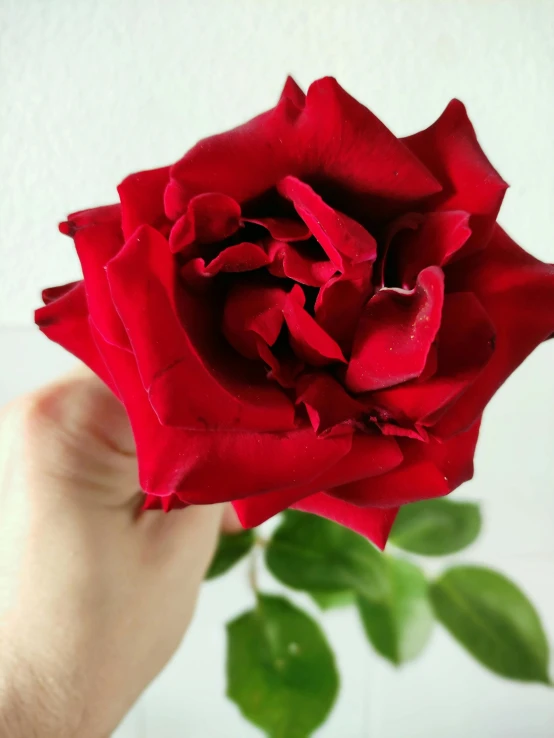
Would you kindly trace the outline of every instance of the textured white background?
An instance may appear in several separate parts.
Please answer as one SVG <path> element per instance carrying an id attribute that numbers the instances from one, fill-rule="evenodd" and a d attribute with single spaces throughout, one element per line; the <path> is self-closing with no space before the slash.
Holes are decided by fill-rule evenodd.
<path id="1" fill-rule="evenodd" d="M 227 128 L 273 104 L 287 72 L 303 84 L 329 73 L 369 106 L 399 135 L 430 124 L 453 95 L 465 101 L 485 149 L 511 187 L 500 221 L 531 253 L 554 262 L 554 196 L 553 71 L 554 2 L 547 0 L 237 0 L 15 0 L 0 0 L 1 43 L 0 314 L 0 402 L 53 377 L 72 362 L 31 327 L 31 314 L 41 287 L 78 277 L 77 263 L 69 241 L 56 233 L 56 224 L 68 211 L 113 201 L 116 185 L 129 171 L 171 163 L 201 136 Z M 437 627 L 425 657 L 397 673 L 369 652 L 353 612 L 327 615 L 322 621 L 339 654 L 343 691 L 330 721 L 317 735 L 323 738 L 496 738 L 550 738 L 554 729 L 554 699 L 545 688 L 508 683 L 485 673 Z M 537 605 L 554 644 L 554 453 L 553 344 L 541 347 L 501 391 L 486 415 L 477 460 L 477 475 L 457 495 L 482 500 L 486 523 L 484 535 L 462 558 L 499 567 L 519 582 Z M 119 730 L 116 738 L 253 738 L 261 733 L 243 722 L 233 705 L 224 699 L 224 622 L 251 603 L 242 570 L 205 587 L 194 625 L 182 649 Z"/>

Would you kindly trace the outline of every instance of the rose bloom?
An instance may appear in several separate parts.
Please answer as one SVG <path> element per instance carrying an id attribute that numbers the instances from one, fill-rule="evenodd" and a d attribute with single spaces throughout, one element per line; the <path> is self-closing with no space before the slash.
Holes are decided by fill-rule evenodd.
<path id="1" fill-rule="evenodd" d="M 135 435 L 145 506 L 169 508 L 231 500 L 244 527 L 254 526 L 288 507 L 319 514 L 351 527 L 383 547 L 399 505 L 447 494 L 471 477 L 481 415 L 494 392 L 535 347 L 554 333 L 554 269 L 523 251 L 495 222 L 507 186 L 482 152 L 463 105 L 454 99 L 433 126 L 400 140 L 331 77 L 312 83 L 307 95 L 289 78 L 277 106 L 236 129 L 202 140 L 172 166 L 130 175 L 118 187 L 120 203 L 74 213 L 59 229 L 73 238 L 84 276 L 82 281 L 46 290 L 35 320 L 43 332 L 85 362 L 125 404 Z"/>

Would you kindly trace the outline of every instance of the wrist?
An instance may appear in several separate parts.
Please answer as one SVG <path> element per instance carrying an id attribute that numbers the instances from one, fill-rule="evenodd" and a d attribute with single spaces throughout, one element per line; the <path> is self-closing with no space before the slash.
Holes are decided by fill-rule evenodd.
<path id="1" fill-rule="evenodd" d="M 0 648 L 2 659 L 0 667 L 0 736 L 7 736 L 11 738 L 104 738 L 104 736 L 89 734 L 86 724 L 86 715 L 81 701 L 72 696 L 70 690 L 65 688 L 56 674 L 31 666 L 21 653 L 17 653 L 12 649 Z"/>

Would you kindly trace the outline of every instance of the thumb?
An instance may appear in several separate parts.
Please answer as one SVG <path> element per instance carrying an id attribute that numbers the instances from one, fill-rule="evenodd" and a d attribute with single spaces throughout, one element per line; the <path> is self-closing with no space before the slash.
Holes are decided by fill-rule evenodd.
<path id="1" fill-rule="evenodd" d="M 86 368 L 80 368 L 67 376 L 27 397 L 24 401 L 24 451 L 30 472 L 36 479 L 37 487 L 43 487 L 45 479 L 55 482 L 58 488 L 71 488 L 74 494 L 76 487 L 83 492 L 104 493 L 101 499 L 121 504 L 135 496 L 139 486 L 134 440 L 124 407 L 106 386 Z"/>

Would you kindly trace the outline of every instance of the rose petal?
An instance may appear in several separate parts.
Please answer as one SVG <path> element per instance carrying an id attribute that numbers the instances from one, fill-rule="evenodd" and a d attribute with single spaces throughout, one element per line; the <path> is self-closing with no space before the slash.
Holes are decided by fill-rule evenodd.
<path id="1" fill-rule="evenodd" d="M 240 223 L 241 209 L 239 204 L 229 196 L 218 192 L 206 192 L 194 197 L 189 201 L 186 212 L 175 224 L 171 231 L 169 239 L 170 249 L 174 253 L 184 250 L 193 243 L 200 244 L 214 243 L 226 239 L 238 230 Z"/>
<path id="2" fill-rule="evenodd" d="M 447 281 L 451 290 L 473 290 L 490 318 L 496 330 L 496 343 L 493 357 L 476 380 L 435 427 L 433 432 L 442 437 L 448 437 L 470 426 L 481 413 L 494 394 L 507 378 L 540 343 L 554 334 L 554 266 L 543 263 L 520 248 L 498 225 L 487 249 L 453 265 L 448 268 Z"/>
<path id="3" fill-rule="evenodd" d="M 437 365 L 434 375 L 424 382 L 419 380 L 373 394 L 367 399 L 373 407 L 386 408 L 398 421 L 432 425 L 447 409 L 450 404 L 471 386 L 494 354 L 495 329 L 483 307 L 474 294 L 465 292 L 446 295 L 443 309 L 441 326 L 437 339 Z"/>
<path id="4" fill-rule="evenodd" d="M 62 285 L 49 288 L 42 289 L 41 297 L 44 305 L 48 305 L 62 297 L 76 286 L 83 281 L 79 280 Z"/>
<path id="5" fill-rule="evenodd" d="M 294 297 L 302 289 L 297 285 L 292 290 L 284 308 L 284 317 L 290 333 L 290 342 L 293 349 L 299 358 L 314 366 L 322 366 L 336 361 L 345 363 L 345 359 L 339 346 L 318 324 L 300 304 Z"/>
<path id="6" fill-rule="evenodd" d="M 375 239 L 357 222 L 327 205 L 320 196 L 316 194 L 310 186 L 294 177 L 290 176 L 285 178 L 278 183 L 278 192 L 292 201 L 297 211 L 336 268 L 344 271 L 343 256 L 354 264 L 367 261 L 371 263 L 375 261 L 377 253 L 377 245 Z"/>
<path id="7" fill-rule="evenodd" d="M 157 169 L 139 172 L 130 175 L 117 187 L 121 203 L 121 222 L 125 240 L 129 238 L 140 225 L 150 225 L 165 233 L 170 228 L 170 223 L 165 216 L 163 200 L 164 192 L 169 180 L 170 166 Z"/>
<path id="8" fill-rule="evenodd" d="M 120 390 L 134 432 L 137 448 L 141 487 L 147 494 L 164 497 L 176 494 L 182 502 L 193 504 L 208 504 L 238 499 L 286 487 L 293 479 L 299 484 L 305 484 L 327 468 L 335 465 L 350 450 L 351 440 L 344 436 L 320 440 L 310 428 L 283 433 L 252 433 L 236 431 L 224 431 L 200 432 L 162 425 L 153 410 L 143 387 L 133 355 L 106 343 L 96 331 L 95 338 Z"/>
<path id="9" fill-rule="evenodd" d="M 346 272 L 331 278 L 319 291 L 315 304 L 315 318 L 317 322 L 339 345 L 345 354 L 350 354 L 352 344 L 361 313 L 364 306 L 373 293 L 372 278 L 372 267 L 368 262 L 349 267 Z"/>
<path id="10" fill-rule="evenodd" d="M 107 341 L 126 349 L 130 347 L 127 334 L 113 303 L 111 292 L 106 273 L 106 264 L 119 253 L 124 244 L 120 223 L 118 219 L 113 221 L 92 223 L 75 229 L 73 236 L 76 250 L 81 264 L 87 296 L 87 300 L 90 318 Z"/>
<path id="11" fill-rule="evenodd" d="M 313 428 L 317 433 L 321 434 L 346 421 L 353 420 L 360 416 L 365 410 L 364 405 L 352 398 L 334 378 L 327 374 L 311 374 L 301 377 L 297 385 L 297 403 L 305 406 Z"/>
<path id="12" fill-rule="evenodd" d="M 394 507 L 424 499 L 428 499 L 446 495 L 450 490 L 448 483 L 444 476 L 434 463 L 423 458 L 417 461 L 406 461 L 398 468 L 381 477 L 360 481 L 342 486 L 338 486 L 329 490 L 329 494 L 363 507 Z M 397 438 L 400 444 L 410 443 L 426 446 L 422 441 L 402 438 Z"/>
<path id="13" fill-rule="evenodd" d="M 289 75 L 286 81 L 281 95 L 281 99 L 285 97 L 289 99 L 299 108 L 303 108 L 306 101 L 306 96 L 302 89 L 298 85 L 293 78 Z"/>
<path id="14" fill-rule="evenodd" d="M 59 230 L 63 235 L 67 235 L 73 238 L 76 232 L 82 228 L 98 225 L 111 224 L 121 224 L 121 208 L 119 204 L 114 204 L 80 211 L 70 214 L 67 221 L 59 224 Z"/>
<path id="15" fill-rule="evenodd" d="M 323 182 L 336 200 L 340 200 L 357 214 L 388 216 L 392 210 L 440 191 L 441 186 L 415 155 L 400 141 L 366 108 L 345 92 L 333 78 L 325 78 L 311 84 L 303 108 L 297 91 L 290 85 L 275 108 L 228 132 L 207 138 L 197 144 L 171 169 L 171 179 L 165 194 L 166 212 L 171 219 L 176 219 L 184 213 L 190 199 L 203 192 L 217 190 L 243 203 L 268 191 L 287 175 L 293 175 L 305 180 Z"/>
<path id="16" fill-rule="evenodd" d="M 427 204 L 429 209 L 462 210 L 471 214 L 469 225 L 473 235 L 460 254 L 484 247 L 490 238 L 506 190 L 508 186 L 490 163 L 480 146 L 464 106 L 460 101 L 453 99 L 438 120 L 425 130 L 403 139 L 403 141 L 429 169 L 444 187 L 443 192 Z"/>
<path id="17" fill-rule="evenodd" d="M 170 181 L 165 193 L 165 209 L 168 216 L 175 220 L 185 213 L 190 198 L 207 191 L 217 191 L 228 195 L 241 204 L 255 198 L 271 189 L 295 164 L 295 122 L 303 113 L 287 95 L 279 100 L 276 107 L 229 131 L 202 140 L 186 153 L 172 168 Z"/>
<path id="18" fill-rule="evenodd" d="M 283 433 L 249 433 L 233 432 L 194 434 L 192 446 L 174 445 L 173 458 L 178 450 L 182 457 L 186 447 L 191 467 L 182 483 L 178 487 L 180 497 L 191 504 L 196 503 L 235 500 L 283 488 L 294 480 L 298 485 L 306 483 L 324 470 L 334 465 L 349 452 L 350 442 L 346 436 L 342 436 L 319 439 L 310 428 Z M 163 466 L 171 455 L 159 447 L 158 468 Z M 198 435 L 208 439 L 198 441 Z M 195 454 L 197 448 L 201 453 Z"/>
<path id="19" fill-rule="evenodd" d="M 255 243 L 244 242 L 239 244 L 229 247 L 220 252 L 205 268 L 206 275 L 213 276 L 221 272 L 227 272 L 234 273 L 252 271 L 260 268 L 269 264 L 270 259 L 263 249 Z"/>
<path id="20" fill-rule="evenodd" d="M 188 503 L 181 500 L 175 494 L 170 494 L 163 496 L 158 496 L 151 494 L 145 494 L 142 510 L 162 510 L 167 513 L 174 509 L 183 509 L 189 506 Z"/>
<path id="21" fill-rule="evenodd" d="M 337 201 L 337 206 L 360 218 L 385 218 L 399 207 L 405 210 L 407 202 L 414 202 L 441 190 L 441 185 L 422 164 L 369 110 L 350 95 L 332 78 L 327 77 L 313 83 L 309 88 L 304 112 L 295 125 L 304 133 L 301 150 L 308 164 L 313 163 L 313 178 L 329 184 L 329 190 Z M 304 170 L 286 172 L 305 180 Z"/>
<path id="22" fill-rule="evenodd" d="M 110 373 L 97 349 L 90 330 L 87 302 L 84 281 L 46 290 L 45 299 L 46 305 L 35 311 L 35 322 L 42 332 L 51 340 L 59 344 L 64 348 L 86 364 L 118 397 L 119 395 Z"/>
<path id="23" fill-rule="evenodd" d="M 325 284 L 336 271 L 335 265 L 318 252 L 320 247 L 316 245 L 316 249 L 309 243 L 292 244 L 273 240 L 267 246 L 268 257 L 271 262 L 269 269 L 270 273 L 278 277 L 291 279 L 302 284 L 318 287 Z"/>
<path id="24" fill-rule="evenodd" d="M 254 359 L 259 356 L 258 347 L 258 339 L 262 338 L 265 343 L 270 346 L 276 342 L 284 322 L 283 310 L 288 298 L 287 292 L 283 288 L 260 285 L 239 285 L 235 288 L 230 290 L 225 303 L 222 326 L 224 335 L 234 348 L 247 358 Z"/>
<path id="25" fill-rule="evenodd" d="M 295 388 L 297 378 L 305 368 L 305 364 L 291 350 L 287 352 L 280 351 L 278 359 L 273 352 L 261 338 L 258 342 L 257 348 L 259 357 L 266 363 L 270 370 L 267 375 L 268 379 L 277 381 L 283 388 Z"/>
<path id="26" fill-rule="evenodd" d="M 347 387 L 354 392 L 362 392 L 396 385 L 418 376 L 424 370 L 428 353 L 440 326 L 443 301 L 444 281 L 442 270 L 437 267 L 429 267 L 420 273 L 415 289 L 409 292 L 391 289 L 380 290 L 369 301 L 360 319 L 354 342 L 352 355 L 346 375 Z"/>
<path id="27" fill-rule="evenodd" d="M 353 435 L 351 433 L 340 437 L 351 444 L 350 449 L 338 462 L 324 470 L 313 480 L 304 484 L 277 490 L 271 493 L 235 501 L 233 505 L 244 527 L 256 526 L 300 500 L 309 499 L 323 489 L 328 489 L 334 486 L 363 479 L 374 478 L 398 466 L 402 461 L 402 454 L 396 442 L 392 439 L 387 439 L 379 434 L 371 435 Z M 364 519 L 364 511 L 359 509 L 361 518 Z"/>
<path id="28" fill-rule="evenodd" d="M 319 493 L 306 498 L 292 506 L 296 509 L 316 514 L 334 521 L 364 536 L 370 540 L 383 551 L 387 541 L 399 508 L 360 508 L 346 501 L 338 499 L 324 493 Z"/>
<path id="29" fill-rule="evenodd" d="M 210 316 L 206 305 L 201 308 L 185 290 L 175 290 L 176 266 L 165 239 L 152 228 L 145 226 L 139 229 L 115 258 L 107 265 L 108 277 L 114 302 L 127 330 L 143 383 L 160 423 L 196 429 L 235 428 L 254 430 L 286 430 L 294 427 L 294 408 L 284 393 L 274 385 L 269 385 L 263 376 L 254 379 L 246 361 L 238 367 L 231 357 L 208 357 L 206 352 L 220 349 L 212 328 L 206 323 Z"/>
<path id="30" fill-rule="evenodd" d="M 232 501 L 233 507 L 243 528 L 252 528 L 260 525 L 271 518 L 287 509 L 305 496 L 302 488 L 293 488 L 289 489 L 281 489 L 263 494 Z"/>
<path id="31" fill-rule="evenodd" d="M 396 439 L 404 457 L 402 464 L 383 475 L 367 480 L 365 479 L 328 490 L 329 494 L 361 506 L 395 507 L 404 504 L 445 495 L 473 477 L 473 461 L 479 430 L 480 418 L 470 429 L 442 443 L 431 437 L 427 444 L 421 441 L 403 438 Z"/>
<path id="32" fill-rule="evenodd" d="M 255 224 L 266 228 L 272 238 L 278 241 L 292 242 L 306 240 L 311 236 L 310 230 L 303 221 L 286 218 L 261 217 L 259 218 L 242 218 L 242 222 Z"/>

